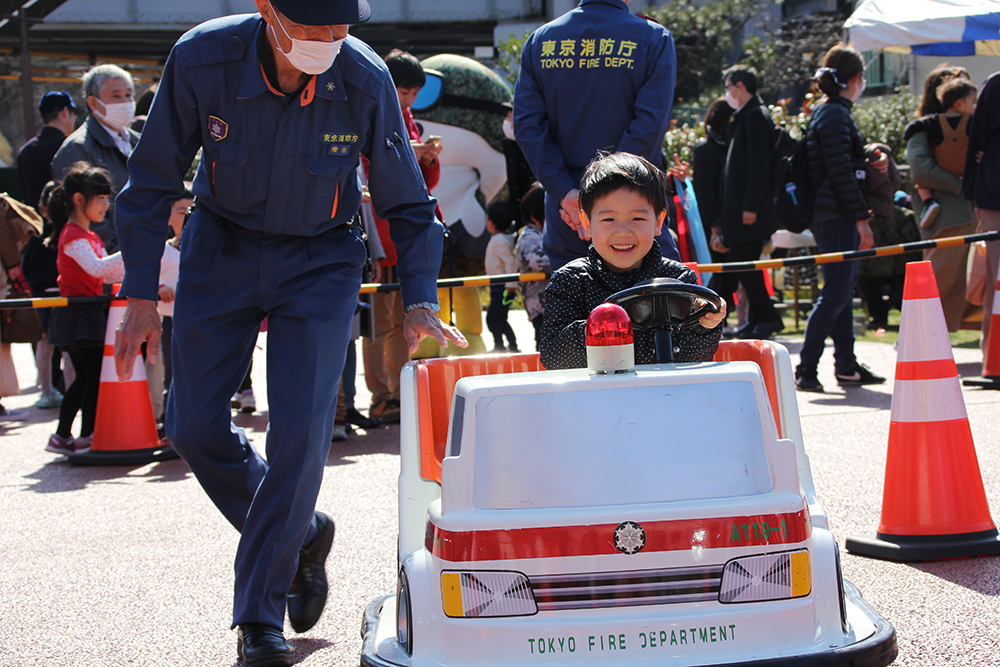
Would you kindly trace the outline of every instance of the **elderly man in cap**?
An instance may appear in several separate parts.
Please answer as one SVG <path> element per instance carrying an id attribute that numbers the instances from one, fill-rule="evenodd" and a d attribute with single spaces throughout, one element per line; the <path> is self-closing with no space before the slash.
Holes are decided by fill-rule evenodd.
<path id="1" fill-rule="evenodd" d="M 314 510 L 332 436 L 335 402 L 366 258 L 365 240 L 356 219 L 362 197 L 356 170 L 362 154 L 369 160 L 371 198 L 377 214 L 388 220 L 396 247 L 405 314 L 404 334 L 412 350 L 424 335 L 465 346 L 463 335 L 437 318 L 436 278 L 440 266 L 443 232 L 411 148 L 392 80 L 383 62 L 371 48 L 348 34 L 348 25 L 369 19 L 368 0 L 255 0 L 259 14 L 228 17 L 206 22 L 181 37 L 169 56 L 144 133 L 129 162 L 130 181 L 117 199 L 116 221 L 127 273 L 121 288 L 129 303 L 115 343 L 119 378 L 129 378 L 141 343 L 148 340 L 148 357 L 159 355 L 158 270 L 171 204 L 183 190 L 183 176 L 199 148 L 203 153 L 193 187 L 197 202 L 183 236 L 173 324 L 173 381 L 165 417 L 168 436 L 222 514 L 241 534 L 236 556 L 233 626 L 239 626 L 238 651 L 246 666 L 288 665 L 294 653 L 282 634 L 286 610 L 293 630 L 305 633 L 319 620 L 327 595 L 325 564 L 335 532 L 331 518 Z M 270 415 L 265 462 L 231 420 L 229 402 L 248 369 L 261 320 L 268 317 L 268 398 Z"/>
<path id="2" fill-rule="evenodd" d="M 38 134 L 23 145 L 18 152 L 17 163 L 22 186 L 23 200 L 26 204 L 37 208 L 42 190 L 51 177 L 51 164 L 54 156 L 67 136 L 73 132 L 79 111 L 69 93 L 62 91 L 49 91 L 42 96 L 38 106 L 43 125 Z"/>
<path id="3" fill-rule="evenodd" d="M 135 107 L 133 99 L 134 86 L 131 74 L 116 65 L 105 64 L 93 67 L 84 74 L 82 82 L 90 115 L 84 124 L 66 138 L 52 161 L 52 179 L 60 181 L 76 162 L 83 161 L 105 169 L 111 174 L 113 195 L 120 192 L 128 179 L 127 161 L 140 136 L 127 127 L 134 115 Z M 111 196 L 111 203 L 102 222 L 91 225 L 91 229 L 101 237 L 109 254 L 113 254 L 119 248 L 114 226 L 115 197 Z"/>

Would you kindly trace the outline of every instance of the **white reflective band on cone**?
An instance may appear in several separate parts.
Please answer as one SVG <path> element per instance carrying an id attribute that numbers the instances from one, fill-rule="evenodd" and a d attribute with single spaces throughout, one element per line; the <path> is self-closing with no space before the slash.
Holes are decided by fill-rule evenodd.
<path id="1" fill-rule="evenodd" d="M 907 336 L 903 334 L 902 325 L 898 342 L 897 361 L 921 361 L 953 358 L 950 341 L 940 299 L 905 299 L 902 306 L 901 323 L 905 323 Z M 911 335 L 919 332 L 920 335 Z"/>
<path id="2" fill-rule="evenodd" d="M 102 363 L 100 382 L 109 382 L 120 383 L 116 371 L 115 361 L 113 356 L 105 356 Z M 141 382 L 145 383 L 147 381 L 144 363 L 141 353 L 136 358 L 133 367 L 132 375 L 129 382 Z M 158 360 L 157 363 L 162 363 L 162 360 Z"/>
<path id="3" fill-rule="evenodd" d="M 108 325 L 106 329 L 105 345 L 114 345 L 115 341 L 115 333 L 123 318 L 126 309 L 124 305 L 122 306 L 113 305 L 109 310 L 108 319 Z"/>
<path id="4" fill-rule="evenodd" d="M 892 398 L 891 422 L 929 422 L 948 421 L 968 418 L 958 376 L 949 378 L 918 380 L 895 380 Z"/>

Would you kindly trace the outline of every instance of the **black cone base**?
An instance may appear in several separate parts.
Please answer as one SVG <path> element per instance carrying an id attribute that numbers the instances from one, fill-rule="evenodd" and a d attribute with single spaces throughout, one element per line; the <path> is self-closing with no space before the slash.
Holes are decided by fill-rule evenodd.
<path id="1" fill-rule="evenodd" d="M 1000 538 L 996 529 L 974 533 L 910 536 L 882 534 L 858 536 L 847 538 L 845 545 L 847 551 L 855 555 L 900 562 L 914 562 L 979 557 L 983 556 L 1000 555 Z"/>
<path id="2" fill-rule="evenodd" d="M 143 465 L 154 462 L 173 460 L 180 457 L 171 446 L 163 446 L 154 448 L 129 450 L 92 450 L 86 453 L 69 455 L 67 459 L 70 464 L 78 466 L 128 465 Z"/>
<path id="3" fill-rule="evenodd" d="M 994 376 L 985 376 L 983 377 L 964 378 L 961 383 L 965 386 L 978 387 L 988 389 L 1000 390 L 1000 377 Z"/>

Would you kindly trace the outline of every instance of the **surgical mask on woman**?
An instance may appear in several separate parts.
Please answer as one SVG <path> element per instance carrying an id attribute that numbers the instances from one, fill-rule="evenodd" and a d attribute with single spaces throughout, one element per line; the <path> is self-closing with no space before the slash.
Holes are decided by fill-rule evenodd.
<path id="1" fill-rule="evenodd" d="M 104 107 L 103 113 L 95 109 L 95 113 L 104 124 L 116 131 L 120 131 L 126 127 L 133 118 L 135 114 L 135 105 L 134 101 L 130 101 L 115 103 L 104 103 L 98 100 L 99 104 Z"/>
<path id="2" fill-rule="evenodd" d="M 344 39 L 327 42 L 294 39 L 290 36 L 284 28 L 280 21 L 275 14 L 275 20 L 285 36 L 292 42 L 291 50 L 287 52 L 281 49 L 275 34 L 275 41 L 280 51 L 296 69 L 309 75 L 318 75 L 328 70 L 332 65 L 339 52 Z"/>

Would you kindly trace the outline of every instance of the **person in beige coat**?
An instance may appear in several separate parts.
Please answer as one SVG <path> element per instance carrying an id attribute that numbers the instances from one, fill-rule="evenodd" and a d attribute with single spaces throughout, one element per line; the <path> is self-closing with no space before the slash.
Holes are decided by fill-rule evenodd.
<path id="1" fill-rule="evenodd" d="M 937 163 L 926 132 L 917 132 L 908 140 L 906 148 L 906 159 L 911 169 L 911 182 L 931 188 L 937 201 L 941 206 L 941 211 L 932 225 L 921 230 L 922 239 L 932 239 L 976 233 L 977 222 L 972 203 L 966 200 L 962 194 L 962 178 L 940 167 Z M 966 299 L 966 272 L 969 244 L 946 248 L 937 248 L 925 251 L 924 260 L 931 260 L 949 332 L 957 331 L 968 306 Z M 922 215 L 922 203 L 914 188 L 912 199 L 916 216 L 919 220 Z"/>

